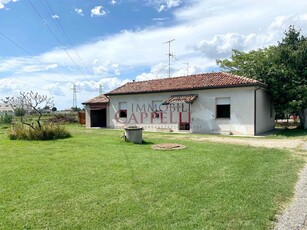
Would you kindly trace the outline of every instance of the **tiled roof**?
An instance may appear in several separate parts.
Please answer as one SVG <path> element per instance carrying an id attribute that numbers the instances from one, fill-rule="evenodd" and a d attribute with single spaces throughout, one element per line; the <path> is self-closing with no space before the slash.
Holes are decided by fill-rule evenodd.
<path id="1" fill-rule="evenodd" d="M 173 102 L 179 102 L 192 103 L 197 99 L 198 95 L 196 94 L 191 94 L 189 95 L 174 95 L 170 97 L 165 101 L 164 100 L 163 104 L 169 104 Z"/>
<path id="2" fill-rule="evenodd" d="M 218 73 L 209 73 L 193 75 L 181 77 L 167 78 L 154 80 L 131 82 L 127 83 L 122 86 L 115 89 L 106 94 L 107 95 L 131 94 L 142 93 L 164 92 L 175 91 L 181 91 L 201 89 L 219 88 L 234 87 L 251 86 L 255 86 L 259 85 L 264 86 L 264 85 L 257 81 L 249 78 L 243 77 L 228 73 L 220 72 Z"/>
<path id="3" fill-rule="evenodd" d="M 109 98 L 103 94 L 100 95 L 91 99 L 87 101 L 82 103 L 83 104 L 105 104 L 109 103 Z"/>

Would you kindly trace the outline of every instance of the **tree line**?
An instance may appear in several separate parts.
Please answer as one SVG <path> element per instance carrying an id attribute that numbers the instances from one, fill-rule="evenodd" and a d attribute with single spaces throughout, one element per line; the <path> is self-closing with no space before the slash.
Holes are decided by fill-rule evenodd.
<path id="1" fill-rule="evenodd" d="M 255 79 L 267 85 L 267 86 L 272 98 L 276 114 L 297 114 L 300 119 L 300 125 L 304 127 L 306 117 L 304 112 L 307 108 L 307 37 L 301 35 L 301 31 L 296 29 L 294 26 L 290 26 L 287 32 L 285 31 L 284 36 L 280 42 L 276 45 L 273 45 L 263 49 L 254 50 L 247 52 L 237 50 L 233 50 L 231 57 L 226 59 L 218 59 L 217 63 L 223 71 Z"/>

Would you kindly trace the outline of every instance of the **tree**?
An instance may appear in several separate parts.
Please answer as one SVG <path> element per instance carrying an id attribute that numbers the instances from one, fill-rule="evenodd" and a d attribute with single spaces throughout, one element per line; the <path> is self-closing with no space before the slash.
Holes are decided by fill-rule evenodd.
<path id="1" fill-rule="evenodd" d="M 15 113 L 15 115 L 20 117 L 20 120 L 22 124 L 26 125 L 35 130 L 37 129 L 41 130 L 42 128 L 41 119 L 42 115 L 43 115 L 41 110 L 40 107 L 46 107 L 48 106 L 49 108 L 53 106 L 53 99 L 45 95 L 41 95 L 37 93 L 35 93 L 31 91 L 32 92 L 20 92 L 20 96 L 16 97 L 8 97 L 4 100 L 3 101 L 11 106 Z M 35 122 L 32 122 L 26 118 L 26 117 L 29 112 L 36 115 Z"/>
<path id="2" fill-rule="evenodd" d="M 296 30 L 294 26 L 290 26 L 288 31 L 285 32 L 285 37 L 275 46 L 271 46 L 264 49 L 254 50 L 249 52 L 245 52 L 234 50 L 232 55 L 229 59 L 217 60 L 217 64 L 225 71 L 255 79 L 256 79 L 266 84 L 273 98 L 273 102 L 277 113 L 297 113 L 300 118 L 301 126 L 303 126 L 305 121 L 304 111 L 307 107 L 307 38 L 300 35 L 300 31 Z"/>

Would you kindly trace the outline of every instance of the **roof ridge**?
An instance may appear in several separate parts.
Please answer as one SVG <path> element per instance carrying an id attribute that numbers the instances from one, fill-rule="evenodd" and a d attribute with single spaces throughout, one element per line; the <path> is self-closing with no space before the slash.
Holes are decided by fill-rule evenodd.
<path id="1" fill-rule="evenodd" d="M 204 73 L 192 74 L 184 76 L 168 77 L 153 79 L 146 80 L 136 81 L 128 82 L 125 84 L 141 83 L 147 82 L 158 81 L 168 79 L 178 79 L 180 78 L 191 77 L 204 75 L 217 74 L 223 74 L 225 73 L 226 75 L 226 72 L 212 72 L 210 73 Z M 125 85 L 124 83 L 123 87 Z"/>
<path id="2" fill-rule="evenodd" d="M 244 80 L 250 80 L 254 82 L 260 82 L 258 80 L 244 76 L 242 76 L 228 72 L 219 72 L 230 76 L 232 76 L 243 79 Z"/>
<path id="3" fill-rule="evenodd" d="M 208 88 L 235 87 L 245 86 L 260 85 L 266 86 L 258 81 L 254 79 L 241 76 L 235 74 L 224 72 L 212 72 L 210 73 L 204 73 L 194 74 L 186 76 L 182 76 L 167 78 L 154 79 L 141 81 L 137 81 L 129 82 L 105 94 L 107 95 L 120 94 L 140 93 L 153 92 L 174 91 L 203 89 Z"/>

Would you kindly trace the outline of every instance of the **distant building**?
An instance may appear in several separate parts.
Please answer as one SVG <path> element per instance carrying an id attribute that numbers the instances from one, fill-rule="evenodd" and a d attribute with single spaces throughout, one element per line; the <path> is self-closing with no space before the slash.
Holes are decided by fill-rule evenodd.
<path id="1" fill-rule="evenodd" d="M 8 112 L 10 113 L 14 112 L 13 108 L 7 103 L 2 103 L 4 102 L 0 103 L 0 113 Z M 25 109 L 27 113 L 29 113 L 33 110 L 29 107 L 25 108 L 23 109 Z M 16 105 L 15 104 L 14 108 L 18 107 Z"/>
<path id="2" fill-rule="evenodd" d="M 160 131 L 164 130 L 180 132 L 181 131 L 195 133 L 213 133 L 243 135 L 255 135 L 274 129 L 274 110 L 271 98 L 267 90 L 265 85 L 258 81 L 251 79 L 227 73 L 206 73 L 182 77 L 167 78 L 154 80 L 134 82 L 130 82 L 107 93 L 92 99 L 84 103 L 86 112 L 86 127 L 95 127 L 122 128 L 133 125 L 144 128 L 146 130 Z"/>
<path id="3" fill-rule="evenodd" d="M 13 110 L 11 106 L 9 104 L 5 103 L 0 103 L 0 111 L 1 113 L 6 112 L 13 112 Z"/>

